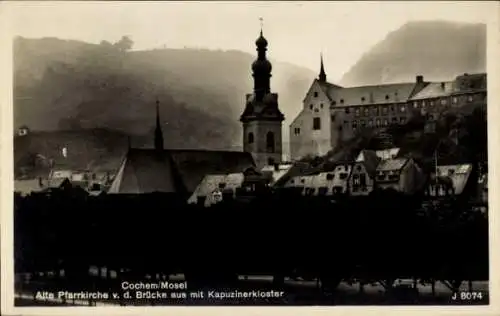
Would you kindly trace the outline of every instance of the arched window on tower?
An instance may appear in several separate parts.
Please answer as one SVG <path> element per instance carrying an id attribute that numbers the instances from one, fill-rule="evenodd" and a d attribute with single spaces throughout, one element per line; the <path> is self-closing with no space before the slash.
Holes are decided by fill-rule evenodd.
<path id="1" fill-rule="evenodd" d="M 267 152 L 272 153 L 276 152 L 275 151 L 275 146 L 274 133 L 272 132 L 268 132 L 266 136 L 266 146 Z"/>
<path id="2" fill-rule="evenodd" d="M 248 143 L 251 144 L 254 142 L 254 135 L 251 131 L 248 135 Z"/>

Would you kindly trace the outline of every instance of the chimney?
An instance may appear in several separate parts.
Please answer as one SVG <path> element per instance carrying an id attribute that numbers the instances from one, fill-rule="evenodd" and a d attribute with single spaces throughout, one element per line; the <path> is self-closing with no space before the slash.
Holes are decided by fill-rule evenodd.
<path id="1" fill-rule="evenodd" d="M 441 82 L 441 89 L 444 90 L 445 90 L 445 83 L 443 82 Z"/>
<path id="2" fill-rule="evenodd" d="M 424 79 L 422 75 L 417 75 L 416 78 L 416 83 L 423 83 L 424 81 Z"/>

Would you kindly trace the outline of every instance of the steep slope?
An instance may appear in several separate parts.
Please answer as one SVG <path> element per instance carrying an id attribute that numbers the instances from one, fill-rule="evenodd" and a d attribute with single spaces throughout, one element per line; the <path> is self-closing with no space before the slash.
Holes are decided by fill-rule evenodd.
<path id="1" fill-rule="evenodd" d="M 32 177 L 39 175 L 47 175 L 50 167 L 77 169 L 82 169 L 91 168 L 94 170 L 101 170 L 112 171 L 117 169 L 127 147 L 127 136 L 119 132 L 102 129 L 94 129 L 90 130 L 66 131 L 55 131 L 33 132 L 25 136 L 14 137 L 14 158 L 15 174 L 16 178 L 22 176 Z M 66 148 L 66 158 L 63 154 L 63 148 Z"/>
<path id="2" fill-rule="evenodd" d="M 486 72 L 486 24 L 476 24 L 456 23 L 440 21 L 419 21 L 407 23 L 397 30 L 392 32 L 384 39 L 363 55 L 361 59 L 344 75 L 340 83 L 346 86 L 365 85 L 396 82 L 410 82 L 414 80 L 416 75 L 421 74 L 427 79 L 437 81 L 450 79 L 461 73 Z"/>
<path id="3" fill-rule="evenodd" d="M 14 125 L 19 126 L 25 124 L 34 130 L 77 130 L 81 128 L 107 128 L 137 135 L 149 134 L 153 128 L 154 118 L 154 102 L 157 97 L 161 102 L 161 110 L 166 146 L 183 148 L 240 149 L 241 129 L 238 118 L 244 104 L 244 95 L 252 90 L 250 65 L 254 57 L 245 53 L 233 51 L 215 51 L 188 49 L 168 49 L 130 52 L 120 51 L 105 43 L 97 45 L 74 41 L 67 41 L 54 38 L 34 39 L 16 38 L 14 46 L 14 96 Z M 289 64 L 274 62 L 272 89 L 280 93 L 280 103 L 288 120 L 300 107 L 300 101 L 314 75 L 312 71 Z"/>

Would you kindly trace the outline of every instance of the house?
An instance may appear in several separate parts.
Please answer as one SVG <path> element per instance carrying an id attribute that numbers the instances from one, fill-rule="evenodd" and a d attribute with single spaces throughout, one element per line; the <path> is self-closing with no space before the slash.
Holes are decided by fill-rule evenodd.
<path id="1" fill-rule="evenodd" d="M 426 196 L 434 198 L 454 196 L 458 196 L 464 193 L 469 181 L 473 169 L 471 164 L 461 164 L 459 165 L 455 165 L 437 166 L 437 173 L 432 174 L 429 180 L 424 193 Z"/>
<path id="2" fill-rule="evenodd" d="M 205 176 L 188 200 L 188 204 L 194 204 L 203 205 L 207 207 L 228 199 L 237 199 L 241 201 L 253 199 L 261 193 L 266 191 L 270 188 L 273 178 L 268 174 L 257 171 L 254 167 L 250 167 L 239 173 L 219 174 L 210 174 Z"/>
<path id="3" fill-rule="evenodd" d="M 332 196 L 344 194 L 347 194 L 349 190 L 348 183 L 349 183 L 348 179 L 352 169 L 352 165 L 348 163 L 342 163 L 335 165 L 332 171 L 326 172 L 320 172 L 315 174 L 292 177 L 285 186 L 288 187 L 302 188 L 301 192 L 303 195 L 326 196 Z"/>
<path id="4" fill-rule="evenodd" d="M 409 194 L 416 192 L 419 189 L 422 182 L 423 175 L 421 170 L 412 158 L 398 158 L 394 159 L 383 160 L 377 165 L 376 172 L 375 184 L 378 189 L 393 189 L 399 192 Z"/>
<path id="5" fill-rule="evenodd" d="M 370 194 L 374 190 L 375 186 L 375 180 L 376 170 L 379 163 L 382 159 L 375 151 L 367 150 L 362 150 L 359 155 L 354 164 L 352 170 L 349 180 L 350 195 L 355 196 L 364 196 Z"/>
<path id="6" fill-rule="evenodd" d="M 270 178 L 269 185 L 274 188 L 281 188 L 293 177 L 306 174 L 310 168 L 309 164 L 304 162 L 289 162 L 285 163 L 270 165 L 266 166 L 261 169 L 261 173 L 265 176 Z"/>
<path id="7" fill-rule="evenodd" d="M 236 188 L 240 188 L 244 180 L 244 173 L 231 173 L 229 174 L 218 174 L 220 175 L 212 174 L 206 175 L 194 191 L 188 200 L 188 204 L 201 204 L 207 207 L 223 200 L 223 197 L 229 195 L 234 199 L 236 196 Z"/>

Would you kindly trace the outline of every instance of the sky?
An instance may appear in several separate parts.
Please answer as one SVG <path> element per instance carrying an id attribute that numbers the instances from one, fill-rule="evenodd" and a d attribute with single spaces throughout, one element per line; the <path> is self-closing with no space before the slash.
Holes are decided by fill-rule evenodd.
<path id="1" fill-rule="evenodd" d="M 330 79 L 339 80 L 366 51 L 393 31 L 410 21 L 419 20 L 441 20 L 474 23 L 486 22 L 494 18 L 496 11 L 494 1 L 452 1 L 448 2 L 432 1 L 419 2 L 415 1 L 400 2 L 394 1 L 370 2 L 360 1 L 342 2 L 338 1 L 270 2 L 223 1 L 185 2 L 134 1 L 84 2 L 46 2 L 16 1 L 0 4 L 0 15 L 10 17 L 10 34 L 29 38 L 54 37 L 98 43 L 102 40 L 116 41 L 123 35 L 129 35 L 135 43 L 134 49 L 139 50 L 166 47 L 175 48 L 192 47 L 228 50 L 233 49 L 255 54 L 254 42 L 258 35 L 262 17 L 264 34 L 269 42 L 269 54 L 272 59 L 291 63 L 317 71 L 319 67 L 319 55 L 323 53 L 326 70 Z"/>

